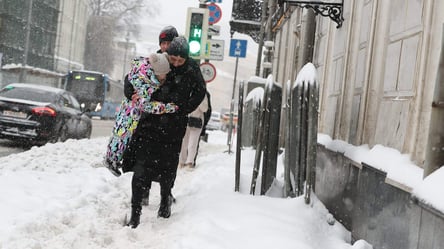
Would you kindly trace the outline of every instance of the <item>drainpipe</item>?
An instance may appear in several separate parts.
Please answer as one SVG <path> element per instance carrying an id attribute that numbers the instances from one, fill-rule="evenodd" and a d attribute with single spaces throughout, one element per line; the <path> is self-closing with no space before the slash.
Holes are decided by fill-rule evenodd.
<path id="1" fill-rule="evenodd" d="M 264 0 L 262 4 L 261 22 L 259 38 L 258 50 L 257 59 L 256 70 L 255 75 L 258 76 L 260 75 L 260 71 L 262 56 L 262 52 L 264 41 L 265 25 L 267 18 L 267 12 L 268 4 L 268 0 Z"/>
<path id="2" fill-rule="evenodd" d="M 272 24 L 272 18 L 276 11 L 276 0 L 268 0 L 268 9 L 269 9 L 266 26 L 265 29 L 266 41 L 273 41 Z M 267 78 L 269 74 L 273 73 L 272 72 L 272 68 L 263 68 L 263 78 Z M 270 53 L 267 53 L 267 57 L 266 61 L 270 63 L 273 63 L 273 59 Z"/>
<path id="3" fill-rule="evenodd" d="M 306 16 L 306 21 L 302 37 L 303 37 L 302 52 L 299 62 L 300 63 L 298 67 L 299 71 L 305 64 L 309 62 L 313 62 L 314 43 L 315 39 L 316 23 L 316 15 L 314 11 L 308 8 Z"/>
<path id="4" fill-rule="evenodd" d="M 444 121 L 444 87 L 442 86 L 444 82 L 444 24 L 443 26 L 442 43 L 441 50 L 440 59 L 435 86 L 433 99 L 432 104 L 431 117 L 428 140 L 427 144 L 425 161 L 424 170 L 424 178 L 426 177 L 439 168 L 444 165 L 444 131 L 443 127 Z"/>

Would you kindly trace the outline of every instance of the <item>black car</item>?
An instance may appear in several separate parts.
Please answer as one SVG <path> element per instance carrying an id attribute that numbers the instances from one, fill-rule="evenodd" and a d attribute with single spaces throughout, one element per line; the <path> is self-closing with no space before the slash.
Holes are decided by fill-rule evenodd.
<path id="1" fill-rule="evenodd" d="M 17 83 L 13 83 L 6 86 L 0 90 L 0 138 L 22 141 L 30 141 L 37 144 L 43 144 L 50 142 L 64 141 L 70 138 L 77 139 L 86 138 L 90 138 L 92 127 L 92 120 L 82 111 L 79 103 L 71 92 L 58 88 L 33 84 Z"/>

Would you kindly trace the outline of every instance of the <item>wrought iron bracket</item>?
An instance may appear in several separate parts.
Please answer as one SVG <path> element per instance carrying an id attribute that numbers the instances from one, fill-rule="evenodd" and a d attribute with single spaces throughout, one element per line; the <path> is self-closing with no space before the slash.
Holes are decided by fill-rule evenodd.
<path id="1" fill-rule="evenodd" d="M 312 1 L 306 0 L 308 1 L 290 0 L 284 0 L 283 2 L 287 3 L 292 6 L 297 6 L 303 8 L 309 8 L 316 12 L 315 13 L 325 17 L 330 17 L 333 21 L 337 23 L 337 28 L 341 27 L 344 20 L 343 15 L 343 0 L 341 0 L 334 2 Z"/>

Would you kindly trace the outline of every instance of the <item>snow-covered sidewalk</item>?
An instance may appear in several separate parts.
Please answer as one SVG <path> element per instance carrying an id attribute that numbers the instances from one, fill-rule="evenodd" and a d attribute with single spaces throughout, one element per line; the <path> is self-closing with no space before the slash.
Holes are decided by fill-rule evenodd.
<path id="1" fill-rule="evenodd" d="M 218 132 L 210 132 L 209 143 L 202 142 L 196 168 L 192 170 L 188 169 L 179 169 L 175 186 L 173 192 L 177 200 L 172 209 L 172 216 L 168 219 L 157 218 L 157 211 L 160 199 L 158 183 L 154 183 L 151 191 L 150 205 L 143 208 L 141 222 L 137 230 L 122 226 L 124 218 L 130 209 L 131 181 L 131 173 L 116 178 L 104 168 L 93 166 L 100 164 L 108 138 L 99 138 L 88 140 L 69 140 L 64 143 L 50 144 L 40 147 L 34 147 L 29 151 L 0 158 L 0 249 L 102 248 L 221 249 L 297 248 L 302 249 L 363 249 L 369 248 L 364 241 L 358 241 L 352 246 L 350 242 L 350 233 L 337 222 L 332 226 L 326 222 L 333 218 L 315 197 L 311 205 L 305 205 L 302 198 L 285 199 L 266 196 L 253 196 L 248 194 L 254 155 L 254 151 L 246 149 L 242 152 L 241 183 L 240 192 L 234 192 L 235 154 L 226 154 L 226 133 Z"/>

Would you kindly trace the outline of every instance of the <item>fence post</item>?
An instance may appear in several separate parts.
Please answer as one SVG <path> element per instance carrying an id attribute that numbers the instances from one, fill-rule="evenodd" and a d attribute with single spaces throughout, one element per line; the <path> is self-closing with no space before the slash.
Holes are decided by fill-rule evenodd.
<path id="1" fill-rule="evenodd" d="M 292 92 L 292 107 L 291 105 L 292 118 L 291 118 L 293 126 L 290 133 L 292 137 L 292 144 L 294 148 L 294 157 L 293 162 L 295 166 L 295 188 L 296 196 L 299 196 L 303 194 L 303 185 L 305 181 L 305 164 L 304 159 L 305 151 L 304 147 L 305 143 L 302 141 L 305 141 L 304 132 L 305 126 L 303 121 L 305 120 L 303 104 L 304 102 L 304 92 L 305 84 L 296 84 Z"/>
<path id="2" fill-rule="evenodd" d="M 293 185 L 292 179 L 294 179 L 294 175 L 295 173 L 291 165 L 294 165 L 294 156 L 292 143 L 291 134 L 290 136 L 292 124 L 291 116 L 292 118 L 291 111 L 291 102 L 292 104 L 291 95 L 292 97 L 291 90 L 291 83 L 289 80 L 286 85 L 287 87 L 286 91 L 287 95 L 285 105 L 286 124 L 285 125 L 286 130 L 285 143 L 284 171 L 285 197 L 295 197 L 295 189 Z"/>
<path id="3" fill-rule="evenodd" d="M 280 121 L 282 97 L 282 88 L 278 85 L 273 82 L 272 77 L 269 77 L 269 81 L 267 83 L 266 90 L 268 95 L 268 99 L 267 104 L 263 104 L 266 108 L 263 127 L 264 131 L 263 147 L 262 174 L 261 189 L 261 193 L 263 196 L 271 186 L 273 181 L 276 176 L 277 162 L 278 153 L 279 149 L 279 137 Z"/>
<path id="4" fill-rule="evenodd" d="M 260 165 L 261 161 L 262 153 L 264 146 L 264 132 L 266 111 L 268 103 L 269 102 L 271 97 L 267 86 L 270 80 L 272 84 L 272 77 L 271 75 L 267 78 L 267 82 L 264 91 L 262 104 L 260 108 L 259 117 L 259 124 L 257 132 L 257 143 L 255 156 L 253 170 L 251 185 L 250 190 L 250 194 L 254 195 L 255 193 L 257 178 L 259 174 Z"/>
<path id="5" fill-rule="evenodd" d="M 263 134 L 264 118 L 265 106 L 267 102 L 267 94 L 265 90 L 264 94 L 262 104 L 260 108 L 259 117 L 259 125 L 257 131 L 257 142 L 255 155 L 253 168 L 252 179 L 250 189 L 250 194 L 253 195 L 255 194 L 257 179 L 259 172 L 263 146 L 263 138 L 262 140 Z"/>
<path id="6" fill-rule="evenodd" d="M 308 85 L 308 92 L 307 119 L 308 126 L 307 145 L 307 167 L 306 174 L 307 172 L 306 180 L 305 201 L 307 204 L 310 203 L 310 193 L 315 191 L 316 164 L 317 144 L 317 125 L 318 113 L 319 91 L 318 86 L 316 80 L 313 82 L 306 82 Z"/>
<path id="7" fill-rule="evenodd" d="M 297 197 L 305 193 L 305 202 L 309 204 L 311 191 L 314 191 L 315 184 L 317 137 L 317 124 L 319 101 L 319 88 L 316 79 L 316 71 L 312 63 L 307 63 L 301 70 L 298 75 L 291 93 L 291 104 L 290 109 L 291 115 L 288 119 L 290 123 L 289 128 L 289 145 L 286 147 L 291 150 L 287 152 L 288 156 L 288 163 L 289 171 L 293 172 L 295 185 L 294 190 Z M 289 181 L 287 185 L 292 184 Z"/>
<path id="8" fill-rule="evenodd" d="M 242 133 L 242 127 L 243 111 L 244 81 L 240 81 L 239 87 L 239 91 L 238 112 L 237 133 L 236 149 L 236 153 L 235 184 L 235 191 L 237 192 L 239 191 L 240 179 L 240 171 L 241 155 Z"/>

